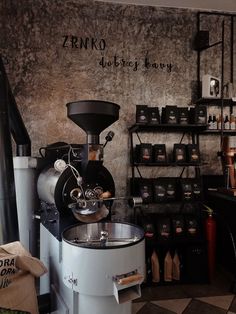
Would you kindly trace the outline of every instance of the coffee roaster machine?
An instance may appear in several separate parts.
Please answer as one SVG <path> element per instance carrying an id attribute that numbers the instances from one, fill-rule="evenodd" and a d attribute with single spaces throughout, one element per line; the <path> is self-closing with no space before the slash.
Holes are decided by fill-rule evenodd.
<path id="1" fill-rule="evenodd" d="M 41 158 L 31 157 L 31 142 L 19 112 L 9 84 L 2 59 L 0 57 L 0 142 L 2 155 L 0 165 L 0 217 L 1 221 L 0 244 L 18 240 L 35 256 L 40 246 L 39 257 L 48 269 L 48 274 L 41 277 L 40 286 L 40 296 L 50 296 L 50 313 L 86 314 L 88 313 L 111 314 L 131 314 L 131 301 L 141 295 L 140 286 L 144 278 L 145 269 L 144 233 L 142 229 L 134 224 L 111 221 L 111 209 L 117 199 L 134 207 L 141 204 L 139 198 L 116 197 L 114 180 L 108 169 L 103 166 L 103 150 L 107 143 L 112 140 L 114 133 L 111 131 L 107 134 L 105 144 L 100 144 L 100 133 L 119 119 L 119 108 L 117 104 L 105 101 L 91 100 L 72 102 L 67 104 L 67 116 L 86 132 L 87 138 L 86 144 L 70 144 L 62 142 L 57 142 L 40 149 Z M 16 142 L 16 158 L 12 156 L 11 134 Z M 40 232 L 36 229 L 40 225 Z"/>
<path id="2" fill-rule="evenodd" d="M 56 309 L 60 313 L 97 313 L 101 314 L 118 313 L 131 313 L 131 300 L 140 296 L 140 285 L 143 280 L 144 272 L 144 235 L 142 230 L 137 226 L 130 224 L 110 222 L 111 208 L 115 199 L 115 185 L 112 177 L 108 170 L 102 165 L 103 159 L 103 149 L 107 142 L 111 139 L 113 134 L 109 132 L 104 145 L 100 145 L 99 136 L 100 132 L 117 120 L 119 115 L 119 106 L 113 103 L 98 101 L 80 101 L 67 104 L 68 117 L 82 128 L 87 133 L 87 144 L 81 145 L 55 144 L 45 149 L 45 158 L 52 162 L 40 172 L 37 182 L 37 189 L 42 208 L 40 231 L 40 258 L 48 268 L 49 272 L 47 276 L 42 277 L 40 289 L 42 294 L 51 292 L 52 298 L 52 309 Z M 133 207 L 136 199 L 130 197 Z"/>

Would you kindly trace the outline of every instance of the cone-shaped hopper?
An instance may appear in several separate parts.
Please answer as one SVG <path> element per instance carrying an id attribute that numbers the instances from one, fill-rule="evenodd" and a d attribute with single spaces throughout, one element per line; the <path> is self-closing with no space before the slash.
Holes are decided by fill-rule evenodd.
<path id="1" fill-rule="evenodd" d="M 87 143 L 99 144 L 99 134 L 105 129 L 119 119 L 119 112 L 120 106 L 114 103 L 104 101 L 94 100 L 82 100 L 84 101 L 71 102 L 67 104 L 67 113 L 68 117 L 80 127 L 87 133 Z"/>

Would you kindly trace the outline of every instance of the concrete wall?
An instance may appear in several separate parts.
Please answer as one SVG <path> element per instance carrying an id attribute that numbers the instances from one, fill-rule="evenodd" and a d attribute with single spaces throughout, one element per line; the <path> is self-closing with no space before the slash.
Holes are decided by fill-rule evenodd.
<path id="1" fill-rule="evenodd" d="M 130 175 L 128 129 L 135 121 L 136 105 L 142 104 L 161 107 L 169 105 L 187 106 L 191 104 L 197 75 L 197 53 L 192 48 L 192 42 L 196 29 L 196 11 L 191 10 L 136 6 L 105 3 L 93 1 L 83 1 L 69 0 L 61 1 L 39 0 L 1 1 L 0 20 L 1 31 L 0 51 L 7 60 L 6 68 L 19 109 L 32 140 L 33 155 L 38 155 L 38 148 L 60 140 L 70 143 L 85 143 L 85 133 L 67 118 L 66 102 L 87 99 L 97 99 L 111 101 L 120 105 L 120 119 L 101 134 L 101 143 L 109 130 L 113 130 L 115 134 L 114 140 L 105 147 L 105 165 L 113 175 L 116 185 L 118 195 L 127 194 L 127 179 Z M 216 136 L 203 136 L 201 144 L 202 155 L 208 165 L 203 167 L 203 173 L 220 173 L 220 163 L 216 156 L 220 139 Z M 178 142 L 183 134 L 160 133 L 162 134 L 141 134 L 142 142 L 166 143 L 168 152 L 172 149 L 174 143 Z M 141 170 L 143 176 L 156 175 L 179 175 L 182 169 L 162 169 Z M 220 76 L 220 55 L 217 46 L 211 56 L 213 63 L 211 70 L 216 75 Z M 217 27 L 211 31 L 216 36 L 220 31 L 221 21 L 218 17 L 215 21 L 211 19 L 204 22 L 207 28 Z M 190 139 L 187 135 L 183 141 L 187 143 Z"/>

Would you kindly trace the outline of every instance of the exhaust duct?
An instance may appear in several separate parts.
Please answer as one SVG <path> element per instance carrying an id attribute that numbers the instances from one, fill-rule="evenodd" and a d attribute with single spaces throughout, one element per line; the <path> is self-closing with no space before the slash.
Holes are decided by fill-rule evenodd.
<path id="1" fill-rule="evenodd" d="M 16 200 L 14 178 L 13 161 L 10 132 L 9 123 L 8 111 L 7 104 L 7 85 L 5 80 L 5 76 L 2 70 L 0 68 L 0 149 L 1 153 L 0 164 L 0 245 L 18 240 L 19 240 L 19 234 L 17 214 Z"/>

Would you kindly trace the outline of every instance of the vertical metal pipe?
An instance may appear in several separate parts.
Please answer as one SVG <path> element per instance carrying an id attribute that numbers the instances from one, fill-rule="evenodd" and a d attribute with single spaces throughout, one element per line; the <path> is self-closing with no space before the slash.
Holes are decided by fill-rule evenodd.
<path id="1" fill-rule="evenodd" d="M 200 69 L 200 55 L 201 53 L 199 49 L 197 51 L 197 85 L 198 83 L 197 88 L 197 98 L 200 98 L 201 96 L 201 86 Z M 200 30 L 200 14 L 198 11 L 197 16 L 197 34 Z"/>
<path id="2" fill-rule="evenodd" d="M 19 234 L 17 213 L 15 187 L 14 180 L 13 160 L 11 141 L 7 103 L 7 94 L 8 94 L 4 73 L 0 70 L 0 149 L 1 153 L 0 164 L 0 244 L 4 244 L 10 242 L 19 240 Z"/>
<path id="3" fill-rule="evenodd" d="M 223 121 L 223 116 L 224 98 L 224 54 L 225 52 L 224 47 L 225 43 L 225 39 L 224 37 L 225 31 L 224 26 L 225 28 L 224 19 L 222 22 L 222 44 L 221 61 L 221 117 Z M 221 149 L 222 151 L 223 137 L 223 123 L 221 123 Z"/>
<path id="4" fill-rule="evenodd" d="M 5 83 L 7 91 L 7 95 L 6 95 L 9 105 L 10 103 L 9 110 L 9 115 L 10 131 L 13 138 L 16 144 L 16 155 L 19 156 L 30 156 L 31 154 L 31 141 L 19 111 L 13 94 L 11 90 L 10 86 L 1 56 L 0 57 L 0 70 L 2 73 L 3 79 Z"/>
<path id="5" fill-rule="evenodd" d="M 232 84 L 234 81 L 234 18 L 235 17 L 231 16 L 231 37 L 230 42 L 231 48 L 230 52 L 231 68 L 231 75 L 230 80 Z"/>

